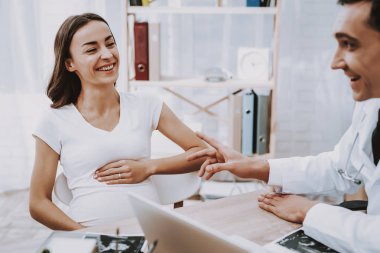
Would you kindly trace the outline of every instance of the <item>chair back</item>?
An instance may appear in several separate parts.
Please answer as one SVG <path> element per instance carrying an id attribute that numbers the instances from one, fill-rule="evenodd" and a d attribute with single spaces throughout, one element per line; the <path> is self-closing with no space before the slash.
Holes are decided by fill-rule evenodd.
<path id="1" fill-rule="evenodd" d="M 164 205 L 169 204 L 175 204 L 175 207 L 179 207 L 182 206 L 175 203 L 180 202 L 192 196 L 198 192 L 201 184 L 201 180 L 198 176 L 196 172 L 183 174 L 163 175 L 155 175 L 150 177 L 153 184 L 156 189 L 160 203 L 160 204 Z M 72 192 L 68 187 L 67 180 L 66 176 L 61 172 L 56 179 L 54 187 L 54 193 L 57 199 L 64 204 L 68 206 L 73 197 Z"/>
<path id="2" fill-rule="evenodd" d="M 151 180 L 157 191 L 160 203 L 160 204 L 164 205 L 169 204 L 180 202 L 194 195 L 199 191 L 201 183 L 201 179 L 199 177 L 197 172 L 193 172 L 189 173 L 183 174 L 159 175 L 154 175 L 150 177 Z"/>

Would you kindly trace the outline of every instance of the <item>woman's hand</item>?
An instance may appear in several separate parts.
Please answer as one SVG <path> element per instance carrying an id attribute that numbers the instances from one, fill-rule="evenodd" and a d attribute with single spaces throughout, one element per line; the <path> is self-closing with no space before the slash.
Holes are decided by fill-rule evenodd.
<path id="1" fill-rule="evenodd" d="M 146 162 L 142 161 L 126 160 L 120 160 L 107 164 L 95 171 L 94 178 L 100 182 L 103 182 L 107 184 L 134 184 L 139 183 L 147 179 L 151 174 Z"/>
<path id="2" fill-rule="evenodd" d="M 307 198 L 295 195 L 270 193 L 262 195 L 258 198 L 259 207 L 267 211 L 272 213 L 281 218 L 288 221 L 298 223 L 303 223 L 304 220 L 307 213 L 312 207 L 319 202 L 309 200 Z"/>
<path id="3" fill-rule="evenodd" d="M 194 153 L 187 157 L 188 160 L 192 160 L 204 157 L 208 158 L 202 165 L 199 171 L 199 176 L 205 176 L 206 180 L 210 179 L 215 173 L 225 170 L 229 171 L 235 175 L 239 177 L 246 178 L 255 178 L 266 181 L 269 173 L 269 165 L 266 160 L 252 159 L 247 157 L 236 151 L 201 133 L 197 133 L 197 136 L 203 140 L 210 145 L 210 147 Z"/>

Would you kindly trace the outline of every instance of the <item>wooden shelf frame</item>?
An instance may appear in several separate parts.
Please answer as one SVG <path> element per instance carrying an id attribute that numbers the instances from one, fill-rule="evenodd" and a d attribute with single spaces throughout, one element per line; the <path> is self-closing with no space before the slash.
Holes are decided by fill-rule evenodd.
<path id="1" fill-rule="evenodd" d="M 228 88 L 241 89 L 248 88 L 269 89 L 273 89 L 274 85 L 274 80 L 265 81 L 245 80 L 236 80 L 232 79 L 221 82 L 210 82 L 206 81 L 201 77 L 197 78 L 190 78 L 186 79 L 176 78 L 167 79 L 163 78 L 162 80 L 158 81 L 153 81 L 129 80 L 129 86 L 134 88 L 143 87 L 141 86 L 148 87 L 164 87 L 171 88 L 178 87 L 201 88 L 223 89 Z"/>
<path id="2" fill-rule="evenodd" d="M 224 14 L 222 15 L 229 14 L 246 14 L 253 15 L 251 14 L 258 15 L 276 15 L 277 9 L 276 7 L 142 7 L 128 6 L 128 14 Z"/>

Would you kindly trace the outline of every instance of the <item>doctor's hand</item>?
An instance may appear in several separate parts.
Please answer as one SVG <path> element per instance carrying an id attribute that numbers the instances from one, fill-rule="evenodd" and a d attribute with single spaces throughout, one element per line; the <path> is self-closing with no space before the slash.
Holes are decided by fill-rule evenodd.
<path id="1" fill-rule="evenodd" d="M 199 158 L 206 157 L 207 159 L 202 165 L 199 171 L 199 176 L 201 177 L 205 175 L 206 180 L 210 179 L 215 173 L 225 170 L 229 171 L 235 175 L 239 177 L 246 178 L 254 178 L 266 181 L 268 181 L 269 173 L 269 165 L 267 161 L 253 158 L 249 158 L 234 150 L 205 135 L 200 133 L 196 133 L 199 138 L 200 138 L 210 145 L 211 147 L 194 153 L 188 156 L 186 160 L 194 160 Z"/>
<path id="2" fill-rule="evenodd" d="M 150 176 L 149 169 L 144 161 L 124 160 L 121 160 L 109 163 L 100 168 L 95 171 L 94 178 L 100 182 L 103 182 L 107 184 L 133 184 L 142 182 Z"/>
<path id="3" fill-rule="evenodd" d="M 288 221 L 298 223 L 303 223 L 307 213 L 314 205 L 319 203 L 316 201 L 312 201 L 304 197 L 293 195 L 283 194 L 270 193 L 262 195 L 258 198 L 259 207 L 267 211 L 272 213 L 281 218 Z"/>

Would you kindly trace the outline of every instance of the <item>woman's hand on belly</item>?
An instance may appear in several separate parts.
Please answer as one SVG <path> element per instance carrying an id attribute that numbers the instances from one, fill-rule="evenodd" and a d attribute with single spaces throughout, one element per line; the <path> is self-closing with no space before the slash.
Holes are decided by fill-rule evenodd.
<path id="1" fill-rule="evenodd" d="M 121 160 L 112 162 L 103 166 L 95 171 L 94 178 L 100 182 L 103 182 L 107 184 L 132 184 L 139 183 L 147 179 L 151 175 L 150 170 L 146 162 L 142 161 L 126 160 Z"/>

